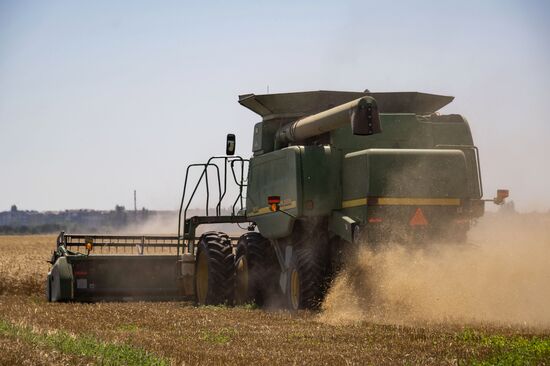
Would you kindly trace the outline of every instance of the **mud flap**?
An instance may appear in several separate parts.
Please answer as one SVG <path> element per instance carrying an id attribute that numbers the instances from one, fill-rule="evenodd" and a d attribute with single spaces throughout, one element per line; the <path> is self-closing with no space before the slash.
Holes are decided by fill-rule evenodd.
<path id="1" fill-rule="evenodd" d="M 329 220 L 329 230 L 344 240 L 351 243 L 353 240 L 354 229 L 357 225 L 357 222 L 351 218 L 345 215 L 340 211 L 333 211 L 333 212 Z"/>

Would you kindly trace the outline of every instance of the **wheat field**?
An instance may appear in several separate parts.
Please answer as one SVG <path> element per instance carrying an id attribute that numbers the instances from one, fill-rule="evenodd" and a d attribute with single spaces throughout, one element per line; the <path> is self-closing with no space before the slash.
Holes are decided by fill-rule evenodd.
<path id="1" fill-rule="evenodd" d="M 101 303 L 91 304 L 69 303 L 46 303 L 43 293 L 43 283 L 49 266 L 47 262 L 55 243 L 55 236 L 0 236 L 0 357 L 0 364 L 10 365 L 67 364 L 179 365 L 260 364 L 378 365 L 415 364 L 421 365 L 504 364 L 550 364 L 550 330 L 521 325 L 465 324 L 428 322 L 414 325 L 386 324 L 363 319 L 338 323 L 324 321 L 322 312 L 305 311 L 292 314 L 283 310 L 261 310 L 252 306 L 232 307 L 196 307 L 188 303 L 169 302 Z"/>

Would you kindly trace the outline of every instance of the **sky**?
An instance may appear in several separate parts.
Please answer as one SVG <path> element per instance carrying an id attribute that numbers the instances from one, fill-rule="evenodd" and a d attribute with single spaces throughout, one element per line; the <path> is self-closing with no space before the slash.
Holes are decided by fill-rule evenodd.
<path id="1" fill-rule="evenodd" d="M 497 188 L 508 188 L 518 211 L 550 211 L 550 125 L 546 110 L 550 100 L 550 2 L 533 0 L 513 1 L 247 1 L 48 1 L 0 0 L 0 212 L 15 203 L 19 209 L 54 210 L 82 208 L 111 209 L 117 204 L 133 207 L 133 189 L 137 190 L 138 206 L 153 209 L 177 209 L 187 165 L 224 153 L 226 133 L 237 134 L 237 153 L 247 158 L 251 154 L 252 127 L 260 118 L 237 103 L 238 94 L 316 90 L 418 91 L 455 96 L 455 101 L 440 112 L 462 114 L 468 119 L 481 156 L 482 174 L 486 198 L 492 198 Z"/>

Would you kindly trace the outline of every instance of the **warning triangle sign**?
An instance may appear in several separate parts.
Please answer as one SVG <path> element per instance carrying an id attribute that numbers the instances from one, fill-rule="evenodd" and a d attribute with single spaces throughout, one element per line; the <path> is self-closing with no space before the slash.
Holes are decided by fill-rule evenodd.
<path id="1" fill-rule="evenodd" d="M 418 207 L 414 215 L 411 219 L 409 223 L 410 226 L 424 226 L 428 225 L 428 222 L 421 209 L 419 208 Z"/>

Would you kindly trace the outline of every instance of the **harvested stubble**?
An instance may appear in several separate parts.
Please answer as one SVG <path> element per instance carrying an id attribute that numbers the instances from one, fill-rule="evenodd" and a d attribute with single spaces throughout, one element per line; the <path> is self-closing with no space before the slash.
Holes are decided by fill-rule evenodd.
<path id="1" fill-rule="evenodd" d="M 7 321 L 40 334 L 47 334 L 59 330 L 82 337 L 90 337 L 111 344 L 125 344 L 151 353 L 155 358 L 174 364 L 256 364 L 260 362 L 282 364 L 456 364 L 462 361 L 492 357 L 494 351 L 488 344 L 467 342 L 464 329 L 439 327 L 417 328 L 363 323 L 349 326 L 332 326 L 319 323 L 316 314 L 305 312 L 294 315 L 283 312 L 268 312 L 243 308 L 204 307 L 199 308 L 179 303 L 157 303 L 46 304 L 32 297 L 8 296 L 0 299 L 0 310 Z M 516 337 L 522 333 L 511 329 L 482 329 L 483 333 L 505 335 L 509 337 Z"/>

